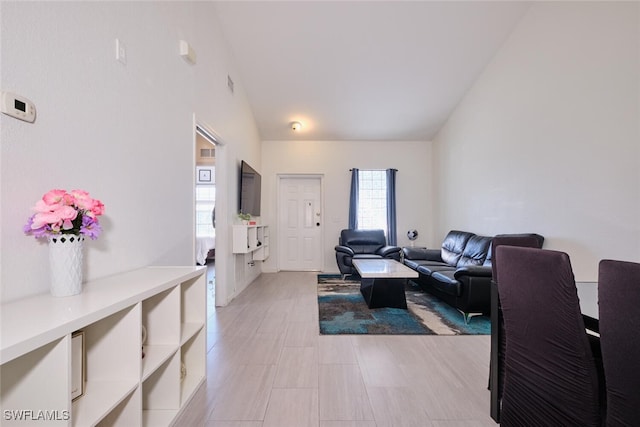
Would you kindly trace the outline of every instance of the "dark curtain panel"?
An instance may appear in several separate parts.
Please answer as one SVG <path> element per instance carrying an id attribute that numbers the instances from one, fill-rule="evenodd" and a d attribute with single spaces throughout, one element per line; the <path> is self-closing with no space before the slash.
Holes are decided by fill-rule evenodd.
<path id="1" fill-rule="evenodd" d="M 396 175 L 397 169 L 386 169 L 387 191 L 387 240 L 389 245 L 395 246 L 397 243 L 396 216 Z"/>
<path id="2" fill-rule="evenodd" d="M 349 220 L 348 229 L 357 229 L 358 225 L 358 207 L 359 185 L 359 169 L 353 167 L 352 171 L 351 184 L 349 204 Z"/>

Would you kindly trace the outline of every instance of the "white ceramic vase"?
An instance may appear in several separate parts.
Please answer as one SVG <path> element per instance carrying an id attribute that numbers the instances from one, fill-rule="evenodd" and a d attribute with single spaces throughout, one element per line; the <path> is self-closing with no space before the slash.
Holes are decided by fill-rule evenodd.
<path id="1" fill-rule="evenodd" d="M 82 272 L 83 266 L 83 248 L 84 236 L 78 236 L 71 234 L 63 234 L 49 237 L 49 254 L 51 281 L 51 294 L 56 297 L 62 297 L 74 295 L 81 293 L 83 276 Z"/>

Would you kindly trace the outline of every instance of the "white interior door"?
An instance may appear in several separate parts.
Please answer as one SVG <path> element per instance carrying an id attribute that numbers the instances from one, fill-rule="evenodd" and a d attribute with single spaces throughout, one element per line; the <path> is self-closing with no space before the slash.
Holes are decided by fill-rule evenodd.
<path id="1" fill-rule="evenodd" d="M 321 177 L 316 175 L 311 176 L 305 175 L 288 176 L 279 176 L 278 227 L 278 262 L 279 270 L 294 271 L 320 271 L 323 265 L 322 244 L 321 238 L 322 234 L 321 185 Z"/>

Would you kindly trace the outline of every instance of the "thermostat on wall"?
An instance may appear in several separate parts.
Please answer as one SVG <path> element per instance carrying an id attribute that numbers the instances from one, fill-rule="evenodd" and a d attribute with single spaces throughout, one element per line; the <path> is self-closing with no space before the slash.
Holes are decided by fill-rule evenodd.
<path id="1" fill-rule="evenodd" d="M 19 95 L 10 92 L 0 91 L 0 111 L 5 114 L 18 119 L 21 120 L 32 123 L 35 121 L 36 113 L 35 105 L 28 99 Z"/>

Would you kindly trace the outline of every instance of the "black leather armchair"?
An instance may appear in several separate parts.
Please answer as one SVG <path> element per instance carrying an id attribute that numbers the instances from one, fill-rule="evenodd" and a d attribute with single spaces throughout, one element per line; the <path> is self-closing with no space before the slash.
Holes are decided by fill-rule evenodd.
<path id="1" fill-rule="evenodd" d="M 401 247 L 387 245 L 386 238 L 383 230 L 358 230 L 346 229 L 341 231 L 339 243 L 335 248 L 337 265 L 343 278 L 350 274 L 358 274 L 352 263 L 352 259 L 388 258 L 400 261 Z"/>

